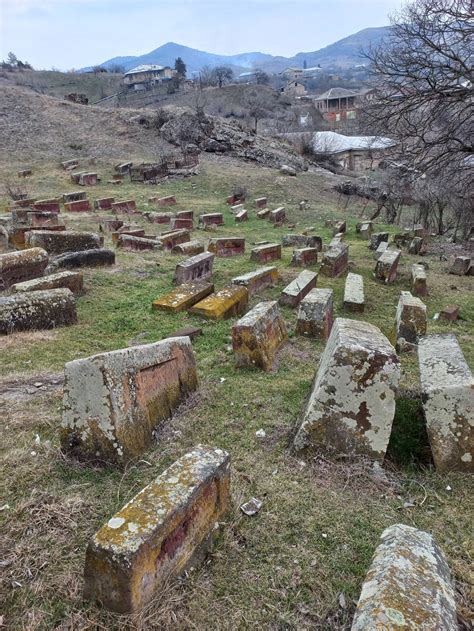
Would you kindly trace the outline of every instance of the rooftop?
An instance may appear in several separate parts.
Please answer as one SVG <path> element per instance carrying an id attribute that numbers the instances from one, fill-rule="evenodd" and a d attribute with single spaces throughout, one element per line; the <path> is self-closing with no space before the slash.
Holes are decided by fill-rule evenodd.
<path id="1" fill-rule="evenodd" d="M 337 88 L 332 88 L 327 91 L 314 99 L 317 101 L 336 98 L 344 98 L 357 95 L 358 91 L 343 88 L 335 87 Z"/>
<path id="2" fill-rule="evenodd" d="M 396 145 L 397 143 L 391 139 L 377 136 L 347 136 L 330 131 L 323 131 L 321 132 L 315 132 L 313 136 L 313 149 L 315 153 L 338 153 L 353 150 L 366 150 L 385 149 Z"/>
<path id="3" fill-rule="evenodd" d="M 134 68 L 126 72 L 124 76 L 139 73 L 155 71 L 159 71 L 164 69 L 164 66 L 152 64 L 144 64 L 146 65 L 141 65 Z"/>

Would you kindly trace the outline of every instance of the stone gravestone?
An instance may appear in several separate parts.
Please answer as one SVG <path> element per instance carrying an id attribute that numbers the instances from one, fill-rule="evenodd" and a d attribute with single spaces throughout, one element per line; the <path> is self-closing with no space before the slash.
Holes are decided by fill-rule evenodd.
<path id="1" fill-rule="evenodd" d="M 458 631 L 456 610 L 455 594 L 448 565 L 442 552 L 435 542 L 431 534 L 403 524 L 396 524 L 384 530 L 364 583 L 350 631 L 394 630 L 398 629 L 436 631 Z"/>
<path id="2" fill-rule="evenodd" d="M 221 238 L 215 238 L 211 239 L 208 245 L 208 251 L 213 253 L 218 257 L 228 257 L 238 255 L 243 255 L 245 252 L 245 238 L 229 237 L 223 237 Z"/>
<path id="3" fill-rule="evenodd" d="M 399 361 L 394 348 L 378 328 L 366 322 L 337 318 L 321 359 L 294 443 L 297 450 L 311 446 L 355 456 L 360 455 L 383 461 L 390 436 L 395 410 L 395 397 L 400 375 Z"/>
<path id="4" fill-rule="evenodd" d="M 68 326 L 77 323 L 76 303 L 74 296 L 69 289 L 63 288 L 22 293 L 0 298 L 0 334 L 6 335 L 20 331 L 51 329 L 62 326 Z"/>
<path id="5" fill-rule="evenodd" d="M 389 245 L 387 241 L 382 241 L 374 252 L 373 257 L 377 261 L 385 252 L 388 249 Z"/>
<path id="6" fill-rule="evenodd" d="M 173 254 L 181 254 L 194 255 L 199 254 L 204 252 L 204 245 L 197 240 L 192 240 L 184 243 L 176 244 L 171 250 Z"/>
<path id="7" fill-rule="evenodd" d="M 346 271 L 348 264 L 348 254 L 349 250 L 348 246 L 342 243 L 339 243 L 328 250 L 323 254 L 320 272 L 321 274 L 331 278 L 340 276 L 342 274 Z"/>
<path id="8" fill-rule="evenodd" d="M 189 230 L 179 229 L 181 230 L 175 230 L 163 233 L 157 238 L 163 249 L 168 250 L 172 250 L 176 245 L 187 242 L 191 240 Z"/>
<path id="9" fill-rule="evenodd" d="M 186 282 L 197 280 L 205 280 L 212 277 L 213 271 L 214 254 L 208 252 L 206 253 L 202 253 L 183 261 L 176 266 L 174 276 L 174 281 L 178 286 Z"/>
<path id="10" fill-rule="evenodd" d="M 74 252 L 91 249 L 100 248 L 100 238 L 98 234 L 86 232 L 34 230 L 30 232 L 26 235 L 26 243 L 31 247 L 39 247 L 44 249 L 50 254 L 61 254 L 67 252 Z"/>
<path id="11" fill-rule="evenodd" d="M 398 250 L 387 249 L 377 261 L 374 276 L 377 280 L 381 280 L 386 284 L 392 283 L 396 280 L 398 264 L 400 259 L 401 252 Z"/>
<path id="12" fill-rule="evenodd" d="M 67 252 L 56 257 L 55 257 L 50 266 L 52 269 L 63 268 L 71 268 L 86 267 L 90 266 L 94 267 L 99 266 L 107 266 L 115 264 L 115 251 L 103 248 L 95 248 L 92 249 L 74 252 Z"/>
<path id="13" fill-rule="evenodd" d="M 211 319 L 218 320 L 232 317 L 243 313 L 248 303 L 248 290 L 242 286 L 232 286 L 230 287 L 225 287 L 217 292 L 208 296 L 189 309 L 190 313 Z"/>
<path id="14" fill-rule="evenodd" d="M 111 197 L 106 197 L 108 198 L 100 198 L 95 200 L 94 203 L 94 209 L 99 210 L 112 210 L 112 204 L 116 203 L 115 202 L 115 198 Z"/>
<path id="15" fill-rule="evenodd" d="M 19 293 L 50 289 L 67 288 L 75 294 L 82 294 L 84 290 L 83 281 L 83 274 L 79 272 L 64 271 L 34 279 L 14 284 L 11 288 L 12 293 Z"/>
<path id="16" fill-rule="evenodd" d="M 214 284 L 203 281 L 191 281 L 193 282 L 184 283 L 169 293 L 152 302 L 152 308 L 160 310 L 175 313 L 186 310 L 203 299 L 214 291 Z"/>
<path id="17" fill-rule="evenodd" d="M 474 379 L 454 334 L 437 334 L 420 338 L 418 345 L 418 354 L 423 405 L 429 439 L 436 468 L 441 472 L 453 470 L 474 473 L 474 437 Z"/>
<path id="18" fill-rule="evenodd" d="M 360 274 L 348 273 L 345 284 L 343 303 L 344 308 L 350 311 L 358 313 L 362 313 L 365 307 L 364 288 L 363 278 Z"/>
<path id="19" fill-rule="evenodd" d="M 424 253 L 425 249 L 425 243 L 423 238 L 421 237 L 414 237 L 408 247 L 408 253 L 411 254 L 416 255 L 420 255 Z"/>
<path id="20" fill-rule="evenodd" d="M 424 296 L 428 294 L 427 282 L 427 278 L 426 271 L 424 266 L 420 264 L 412 264 L 412 271 L 411 275 L 412 279 L 412 294 L 419 296 Z"/>
<path id="21" fill-rule="evenodd" d="M 159 248 L 159 243 L 156 239 L 152 238 L 148 238 L 140 236 L 136 236 L 131 234 L 123 233 L 118 236 L 117 243 L 117 247 L 123 249 L 130 251 L 136 251 L 153 250 Z"/>
<path id="22" fill-rule="evenodd" d="M 377 250 L 377 249 L 381 242 L 386 241 L 384 242 L 388 242 L 389 238 L 389 233 L 387 232 L 380 232 L 378 233 L 373 233 L 370 238 L 370 240 L 369 249 L 373 250 Z"/>
<path id="23" fill-rule="evenodd" d="M 285 209 L 284 207 L 280 207 L 271 211 L 269 214 L 269 221 L 274 224 L 283 222 L 285 219 Z"/>
<path id="24" fill-rule="evenodd" d="M 43 276 L 45 268 L 47 267 L 49 258 L 47 251 L 41 248 L 32 248 L 15 252 L 8 252 L 0 255 L 0 291 L 7 289 L 16 283 L 26 281 Z"/>
<path id="25" fill-rule="evenodd" d="M 278 282 L 279 275 L 276 267 L 268 266 L 269 267 L 260 268 L 256 270 L 232 279 L 232 284 L 237 285 L 241 285 L 247 288 L 250 297 L 255 293 L 268 287 L 273 286 Z"/>
<path id="26" fill-rule="evenodd" d="M 270 371 L 273 369 L 277 352 L 282 345 L 286 343 L 288 336 L 285 323 L 281 315 L 276 301 L 259 303 L 232 327 L 232 339 L 234 355 L 237 367 L 256 366 L 266 371 Z"/>
<path id="27" fill-rule="evenodd" d="M 203 214 L 199 216 L 199 225 L 205 226 L 212 225 L 224 225 L 224 218 L 222 213 L 206 213 L 208 214 Z"/>
<path id="28" fill-rule="evenodd" d="M 140 610 L 165 587 L 169 578 L 179 576 L 204 556 L 217 532 L 216 524 L 222 520 L 228 508 L 230 496 L 230 457 L 224 450 L 199 446 L 174 463 L 140 492 L 110 519 L 90 540 L 86 553 L 84 577 L 84 599 L 100 602 L 106 608 L 118 613 L 129 614 Z"/>
<path id="29" fill-rule="evenodd" d="M 296 307 L 309 292 L 316 287 L 318 274 L 308 270 L 304 270 L 283 290 L 279 300 L 280 304 L 292 307 Z"/>
<path id="30" fill-rule="evenodd" d="M 427 320 L 426 306 L 419 298 L 412 296 L 411 292 L 402 291 L 399 300 L 396 313 L 396 348 L 398 352 L 407 352 L 415 350 L 418 342 L 419 337 L 426 334 Z"/>
<path id="31" fill-rule="evenodd" d="M 156 343 L 122 349 L 68 362 L 65 366 L 63 417 L 60 434 L 62 449 L 80 459 L 90 461 L 103 461 L 121 465 L 141 455 L 152 443 L 154 430 L 171 416 L 174 410 L 198 385 L 195 359 L 189 337 L 164 339 Z"/>
<path id="32" fill-rule="evenodd" d="M 251 260 L 261 263 L 265 263 L 269 262 L 273 260 L 281 259 L 281 245 L 276 243 L 266 243 L 262 245 L 256 246 L 251 250 Z"/>
<path id="33" fill-rule="evenodd" d="M 296 334 L 303 335 L 323 340 L 328 340 L 333 324 L 333 290 L 328 288 L 312 289 L 300 303 L 297 319 Z"/>
<path id="34" fill-rule="evenodd" d="M 305 267 L 317 264 L 317 248 L 310 247 L 306 247 L 293 250 L 292 258 L 290 265 L 296 267 Z"/>
<path id="35" fill-rule="evenodd" d="M 466 256 L 457 256 L 452 266 L 449 271 L 450 274 L 459 275 L 467 275 L 469 271 L 471 265 L 471 261 L 470 257 Z"/>
<path id="36" fill-rule="evenodd" d="M 267 197 L 259 197 L 261 198 L 257 198 L 254 200 L 255 206 L 255 208 L 259 209 L 266 208 L 267 204 Z"/>

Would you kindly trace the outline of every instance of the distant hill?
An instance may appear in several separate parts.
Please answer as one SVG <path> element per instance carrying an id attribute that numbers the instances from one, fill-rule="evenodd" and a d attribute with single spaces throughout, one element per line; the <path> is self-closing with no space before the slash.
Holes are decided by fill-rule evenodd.
<path id="1" fill-rule="evenodd" d="M 231 66 L 236 74 L 252 68 L 260 68 L 269 72 L 278 72 L 289 66 L 295 66 L 302 67 L 305 60 L 308 67 L 319 65 L 326 69 L 348 68 L 365 62 L 360 51 L 378 43 L 389 36 L 391 27 L 386 26 L 365 29 L 338 41 L 326 47 L 316 51 L 299 53 L 293 57 L 289 58 L 256 52 L 243 53 L 235 55 L 217 55 L 171 42 L 165 44 L 146 54 L 139 56 L 121 56 L 110 59 L 100 64 L 106 68 L 119 64 L 128 70 L 143 64 L 153 64 L 173 66 L 176 58 L 181 57 L 187 66 L 188 76 L 206 66 L 215 67 L 219 65 Z M 84 72 L 91 68 L 83 68 Z"/>

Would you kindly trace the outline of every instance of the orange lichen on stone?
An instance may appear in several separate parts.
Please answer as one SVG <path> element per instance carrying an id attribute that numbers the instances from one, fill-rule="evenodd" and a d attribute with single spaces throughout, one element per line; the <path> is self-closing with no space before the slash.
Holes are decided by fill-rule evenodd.
<path id="1" fill-rule="evenodd" d="M 202 300 L 189 310 L 191 313 L 212 319 L 219 319 L 228 318 L 236 315 L 240 315 L 248 304 L 248 291 L 245 287 L 235 286 L 224 288 Z"/>
<path id="2" fill-rule="evenodd" d="M 184 283 L 169 293 L 159 299 L 153 301 L 152 305 L 153 309 L 157 309 L 174 313 L 186 310 L 203 299 L 214 291 L 214 284 L 202 281 L 194 281 L 192 282 Z"/>

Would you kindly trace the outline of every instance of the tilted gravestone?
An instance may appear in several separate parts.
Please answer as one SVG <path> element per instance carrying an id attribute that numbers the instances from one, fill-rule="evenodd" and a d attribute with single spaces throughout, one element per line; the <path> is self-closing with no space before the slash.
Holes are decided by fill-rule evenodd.
<path id="1" fill-rule="evenodd" d="M 160 298 L 153 301 L 152 306 L 155 309 L 175 313 L 183 311 L 189 308 L 203 299 L 214 291 L 214 284 L 203 281 L 191 281 L 193 282 L 184 283 Z"/>
<path id="2" fill-rule="evenodd" d="M 240 286 L 225 287 L 217 292 L 208 296 L 190 308 L 189 312 L 206 318 L 218 320 L 228 318 L 242 314 L 248 303 L 248 292 L 247 288 Z"/>
<path id="3" fill-rule="evenodd" d="M 218 257 L 228 257 L 238 255 L 243 255 L 245 252 L 245 238 L 229 237 L 215 238 L 211 239 L 208 245 L 208 251 L 213 253 Z"/>
<path id="4" fill-rule="evenodd" d="M 293 250 L 292 258 L 290 265 L 297 267 L 305 267 L 317 264 L 317 254 L 318 250 L 314 247 L 306 247 Z"/>
<path id="5" fill-rule="evenodd" d="M 304 270 L 283 290 L 279 300 L 279 304 L 296 307 L 309 292 L 316 287 L 318 274 L 308 270 Z"/>
<path id="6" fill-rule="evenodd" d="M 80 294 L 84 292 L 83 279 L 83 274 L 80 272 L 64 271 L 34 279 L 18 283 L 17 283 L 11 287 L 12 292 L 19 293 L 50 289 L 65 288 L 69 289 L 75 294 Z"/>
<path id="7" fill-rule="evenodd" d="M 420 336 L 426 335 L 427 319 L 426 305 L 418 298 L 413 296 L 410 292 L 402 291 L 399 300 L 396 313 L 396 348 L 398 352 L 407 352 L 415 350 Z"/>
<path id="8" fill-rule="evenodd" d="M 353 312 L 360 313 L 364 311 L 365 306 L 364 287 L 363 278 L 360 274 L 348 273 L 345 284 L 343 303 L 343 307 L 348 310 Z"/>
<path id="9" fill-rule="evenodd" d="M 277 282 L 279 276 L 277 268 L 269 265 L 268 267 L 260 268 L 256 270 L 232 279 L 232 284 L 237 285 L 241 285 L 247 288 L 250 297 L 257 292 L 270 286 L 274 286 Z"/>
<path id="10" fill-rule="evenodd" d="M 52 269 L 64 268 L 68 269 L 72 268 L 85 267 L 107 266 L 115 264 L 115 251 L 103 248 L 95 248 L 92 249 L 74 252 L 67 252 L 56 257 L 52 261 L 50 265 Z"/>
<path id="11" fill-rule="evenodd" d="M 333 290 L 328 288 L 321 288 L 319 289 L 312 289 L 303 299 L 300 303 L 297 319 L 296 334 L 323 340 L 327 340 L 330 334 L 333 324 Z"/>
<path id="12" fill-rule="evenodd" d="M 42 248 L 29 248 L 29 249 L 13 252 L 8 252 L 0 255 L 0 291 L 7 289 L 16 283 L 26 281 L 43 276 L 45 270 L 48 263 L 49 257 L 47 251 Z"/>
<path id="13" fill-rule="evenodd" d="M 382 281 L 386 284 L 392 283 L 396 280 L 398 265 L 401 253 L 399 250 L 395 250 L 387 249 L 380 257 L 377 262 L 374 273 L 374 277 L 378 280 Z"/>
<path id="14" fill-rule="evenodd" d="M 20 331 L 51 329 L 58 327 L 71 325 L 77 323 L 76 303 L 73 293 L 68 289 L 59 289 L 43 290 L 14 294 L 0 299 L 0 334 L 9 334 Z"/>
<path id="15" fill-rule="evenodd" d="M 420 264 L 413 264 L 412 267 L 411 277 L 412 279 L 412 292 L 414 295 L 421 296 L 427 295 L 428 291 L 427 284 L 427 278 L 426 271 L 424 266 Z"/>
<path id="16" fill-rule="evenodd" d="M 197 280 L 205 280 L 212 277 L 213 271 L 214 253 L 206 252 L 197 255 L 181 262 L 176 266 L 174 276 L 174 281 L 178 286 L 186 282 Z"/>
<path id="17" fill-rule="evenodd" d="M 58 231 L 34 230 L 26 234 L 26 243 L 31 247 L 41 247 L 50 254 L 61 254 L 67 252 L 74 252 L 93 249 L 100 248 L 100 237 L 96 233 L 68 231 Z"/>

